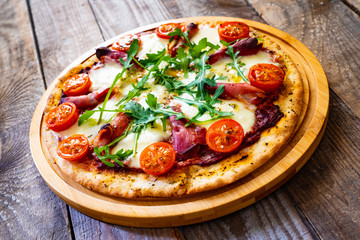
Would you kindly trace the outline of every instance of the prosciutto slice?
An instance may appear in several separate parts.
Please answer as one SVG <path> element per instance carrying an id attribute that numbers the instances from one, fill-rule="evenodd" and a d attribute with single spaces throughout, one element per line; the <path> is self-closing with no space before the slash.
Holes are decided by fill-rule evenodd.
<path id="1" fill-rule="evenodd" d="M 182 160 L 180 159 L 185 159 L 198 153 L 200 149 L 200 145 L 206 145 L 206 129 L 203 127 L 196 127 L 192 125 L 185 127 L 186 123 L 189 122 L 185 119 L 181 119 L 177 120 L 175 116 L 170 116 L 169 120 L 171 124 L 173 141 L 173 147 L 177 154 L 177 159 Z"/>
<path id="2" fill-rule="evenodd" d="M 234 53 L 239 52 L 238 56 L 245 56 L 255 54 L 262 48 L 262 44 L 258 44 L 258 40 L 255 38 L 247 38 L 242 40 L 241 40 L 232 45 Z M 227 48 L 223 48 L 210 55 L 208 61 L 210 65 L 213 64 L 228 55 L 226 52 L 227 52 Z"/>
<path id="3" fill-rule="evenodd" d="M 127 57 L 127 53 L 124 51 L 122 51 L 110 49 L 106 47 L 101 47 L 96 49 L 96 55 L 99 60 L 104 63 L 104 62 L 113 61 L 120 63 L 119 58 L 125 59 L 123 60 L 126 61 Z"/>
<path id="4" fill-rule="evenodd" d="M 264 92 L 264 91 L 247 83 L 216 83 L 218 84 L 214 87 L 212 87 L 207 85 L 207 90 L 211 92 L 215 92 L 215 91 L 219 86 L 224 85 L 224 92 L 218 97 L 225 99 L 232 99 L 234 98 L 240 101 L 246 100 L 249 103 L 256 105 L 259 104 L 261 99 Z"/>
<path id="5" fill-rule="evenodd" d="M 66 96 L 61 98 L 59 104 L 66 103 L 64 102 L 69 102 L 73 103 L 79 108 L 93 108 L 104 100 L 109 90 L 109 88 L 106 89 L 97 91 L 95 91 L 90 93 L 86 95 L 74 96 Z"/>
<path id="6" fill-rule="evenodd" d="M 128 116 L 124 113 L 118 113 L 114 119 L 111 122 L 106 124 L 102 126 L 98 134 L 94 140 L 94 146 L 98 146 L 98 147 L 107 145 L 108 144 L 113 140 L 118 137 L 122 135 L 128 126 L 132 118 Z"/>

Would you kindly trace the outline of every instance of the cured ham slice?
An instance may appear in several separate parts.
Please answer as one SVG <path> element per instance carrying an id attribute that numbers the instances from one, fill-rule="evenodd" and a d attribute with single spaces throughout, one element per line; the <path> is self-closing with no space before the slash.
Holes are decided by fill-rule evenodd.
<path id="1" fill-rule="evenodd" d="M 86 95 L 74 96 L 68 96 L 61 98 L 59 104 L 66 103 L 64 102 L 69 102 L 73 103 L 79 108 L 90 108 L 94 107 L 100 103 L 104 100 L 109 90 L 109 88 L 106 89 L 97 91 L 95 91 Z"/>
<path id="2" fill-rule="evenodd" d="M 185 119 L 181 119 L 177 120 L 175 116 L 170 116 L 169 120 L 170 120 L 172 132 L 173 142 L 173 147 L 177 154 L 177 159 L 180 159 L 186 155 L 187 158 L 190 155 L 195 155 L 200 150 L 199 145 L 206 145 L 206 129 L 203 127 L 196 127 L 192 125 L 185 127 L 186 123 L 189 122 Z"/>
<path id="3" fill-rule="evenodd" d="M 101 62 L 115 61 L 119 63 L 120 63 L 119 58 L 125 59 L 124 60 L 125 62 L 127 58 L 127 54 L 126 51 L 123 51 L 110 49 L 106 47 L 101 47 L 96 49 L 96 55 L 99 60 L 101 60 Z"/>
<path id="4" fill-rule="evenodd" d="M 109 123 L 106 124 L 102 126 L 98 134 L 94 140 L 94 146 L 98 146 L 98 147 L 107 145 L 108 144 L 113 140 L 118 137 L 122 135 L 128 126 L 131 120 L 131 117 L 127 116 L 126 114 L 121 112 L 117 114 L 115 118 Z"/>
<path id="5" fill-rule="evenodd" d="M 225 99 L 230 99 L 234 98 L 239 100 L 242 101 L 244 100 L 249 103 L 256 105 L 260 103 L 259 101 L 261 98 L 264 91 L 247 83 L 217 83 L 217 86 L 213 87 L 207 86 L 207 90 L 211 92 L 215 92 L 215 91 L 219 86 L 223 85 L 224 87 L 224 92 L 218 97 Z"/>
<path id="6" fill-rule="evenodd" d="M 262 48 L 262 44 L 258 44 L 258 40 L 255 38 L 247 38 L 242 40 L 241 40 L 232 45 L 234 53 L 239 52 L 238 56 L 245 56 L 255 54 Z M 228 51 L 227 48 L 223 48 L 210 55 L 208 61 L 210 65 L 213 64 L 228 55 L 226 52 Z"/>

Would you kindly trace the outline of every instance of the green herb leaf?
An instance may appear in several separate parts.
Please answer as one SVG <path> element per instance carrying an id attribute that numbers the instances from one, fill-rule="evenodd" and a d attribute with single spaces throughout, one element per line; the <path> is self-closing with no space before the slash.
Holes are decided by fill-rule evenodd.
<path id="1" fill-rule="evenodd" d="M 123 66 L 124 67 L 122 71 L 118 74 L 117 75 L 114 80 L 104 100 L 103 105 L 101 109 L 99 118 L 98 123 L 100 123 L 102 118 L 103 112 L 104 109 L 111 94 L 112 90 L 117 82 L 122 76 L 125 73 L 126 69 L 130 68 L 132 65 L 131 61 L 137 53 L 139 46 L 139 44 L 138 39 L 134 39 L 131 44 L 129 49 L 127 52 L 127 58 L 126 62 L 121 58 L 119 58 L 119 59 Z"/>
<path id="2" fill-rule="evenodd" d="M 226 53 L 232 58 L 233 62 L 228 64 L 233 67 L 237 72 L 238 75 L 242 77 L 243 80 L 247 83 L 249 83 L 249 81 L 245 76 L 243 72 L 240 68 L 240 66 L 238 62 L 237 55 L 238 57 L 239 52 L 234 53 L 233 48 L 234 47 L 230 45 L 227 47 L 228 51 Z"/>
<path id="3" fill-rule="evenodd" d="M 87 110 L 79 117 L 78 122 L 78 126 L 79 126 L 84 122 L 90 118 L 95 112 L 94 110 L 88 111 L 90 110 Z"/>
<path id="4" fill-rule="evenodd" d="M 107 145 L 99 148 L 100 147 L 95 147 L 94 150 L 95 153 L 99 159 L 100 160 L 109 167 L 114 167 L 115 165 L 111 162 L 108 160 L 112 160 L 117 163 L 121 166 L 123 167 L 124 166 L 122 162 L 121 161 L 129 157 L 133 152 L 134 151 L 130 150 L 125 151 L 122 149 L 121 149 L 117 152 L 114 154 L 110 154 L 110 149 L 108 145 Z"/>

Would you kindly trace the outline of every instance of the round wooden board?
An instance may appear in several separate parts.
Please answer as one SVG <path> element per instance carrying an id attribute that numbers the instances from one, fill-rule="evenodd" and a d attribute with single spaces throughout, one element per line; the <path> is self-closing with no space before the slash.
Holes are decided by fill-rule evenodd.
<path id="1" fill-rule="evenodd" d="M 317 147 L 325 130 L 329 103 L 329 96 L 328 83 L 324 71 L 315 56 L 300 42 L 291 36 L 273 27 L 260 23 L 244 19 L 223 17 L 196 17 L 171 20 L 165 22 L 174 22 L 226 21 L 233 20 L 242 21 L 260 32 L 264 33 L 280 45 L 283 50 L 292 58 L 300 72 L 304 85 L 305 94 L 302 113 L 295 135 L 284 149 L 274 158 L 266 164 L 247 176 L 232 184 L 222 188 L 178 199 L 162 199 L 135 200 L 111 197 L 88 190 L 63 174 L 50 157 L 41 142 L 41 125 L 44 109 L 51 90 L 55 87 L 57 79 L 64 75 L 70 70 L 94 54 L 94 49 L 88 52 L 68 66 L 51 85 L 42 97 L 34 113 L 30 129 L 30 145 L 34 161 L 42 177 L 54 193 L 69 205 L 81 212 L 99 220 L 116 224 L 139 227 L 165 227 L 191 224 L 209 220 L 228 214 L 243 208 L 261 199 L 279 187 L 295 174 L 305 164 Z M 165 23 L 161 22 L 135 29 L 123 34 L 134 33 L 154 28 L 160 24 Z M 114 38 L 100 45 L 107 46 L 116 39 Z"/>

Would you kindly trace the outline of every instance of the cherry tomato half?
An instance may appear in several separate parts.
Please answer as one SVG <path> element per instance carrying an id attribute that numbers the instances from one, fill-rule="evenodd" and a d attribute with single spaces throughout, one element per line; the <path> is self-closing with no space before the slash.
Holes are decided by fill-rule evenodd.
<path id="1" fill-rule="evenodd" d="M 139 35 L 135 34 L 136 35 L 129 34 L 124 36 L 123 36 L 118 39 L 118 40 L 113 43 L 111 47 L 115 50 L 126 51 L 130 49 L 130 46 L 134 39 L 138 39 L 139 42 L 138 43 L 140 47 L 141 41 Z"/>
<path id="2" fill-rule="evenodd" d="M 225 22 L 221 24 L 220 24 L 218 28 L 218 31 L 220 39 L 229 43 L 241 38 L 244 38 L 249 37 L 249 26 L 242 22 Z"/>
<path id="3" fill-rule="evenodd" d="M 88 92 L 91 85 L 91 82 L 89 77 L 87 74 L 81 73 L 83 74 L 77 74 L 71 77 L 65 81 L 63 90 L 66 95 L 69 96 L 74 96 L 83 95 L 87 93 Z"/>
<path id="4" fill-rule="evenodd" d="M 244 131 L 241 125 L 237 121 L 230 119 L 221 119 L 212 124 L 207 131 L 206 138 L 206 142 L 211 149 L 218 152 L 230 152 L 234 150 L 239 147 L 243 140 L 244 136 Z"/>
<path id="5" fill-rule="evenodd" d="M 68 161 L 78 161 L 80 160 L 86 155 L 89 148 L 89 142 L 87 138 L 83 135 L 79 134 L 75 134 L 61 141 L 57 149 L 57 154 L 61 157 Z"/>
<path id="6" fill-rule="evenodd" d="M 248 77 L 250 81 L 251 85 L 257 87 L 266 91 L 271 91 L 275 90 L 283 83 L 285 74 L 283 70 L 279 67 L 275 65 L 262 63 L 263 64 L 257 64 L 251 67 L 248 74 Z"/>
<path id="7" fill-rule="evenodd" d="M 182 25 L 178 23 L 169 23 L 161 25 L 160 26 L 156 28 L 156 33 L 159 38 L 170 39 L 171 37 L 167 35 L 172 32 L 176 29 L 181 29 L 182 33 L 183 32 L 185 31 L 185 27 Z"/>
<path id="8" fill-rule="evenodd" d="M 174 165 L 176 156 L 175 151 L 171 145 L 167 143 L 163 142 L 159 142 L 152 144 L 145 148 L 142 152 L 140 156 L 140 165 L 143 171 L 149 174 L 154 175 L 160 175 L 169 171 L 172 167 Z"/>
<path id="9" fill-rule="evenodd" d="M 67 102 L 59 105 L 50 111 L 45 117 L 45 122 L 48 128 L 52 130 L 57 132 L 65 130 L 72 126 L 78 119 L 79 115 L 77 107 L 72 103 Z"/>

